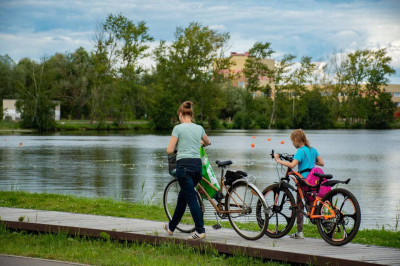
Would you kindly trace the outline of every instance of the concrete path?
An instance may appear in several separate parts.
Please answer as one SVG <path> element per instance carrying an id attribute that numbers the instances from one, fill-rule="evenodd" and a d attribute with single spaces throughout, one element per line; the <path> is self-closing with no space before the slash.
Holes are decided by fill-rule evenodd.
<path id="1" fill-rule="evenodd" d="M 83 265 L 85 264 L 80 264 L 64 262 L 60 261 L 41 259 L 39 258 L 23 257 L 21 256 L 3 255 L 0 254 L 0 266 L 72 266 Z"/>
<path id="2" fill-rule="evenodd" d="M 154 243 L 173 241 L 177 243 L 184 243 L 201 248 L 212 247 L 222 253 L 235 254 L 239 252 L 247 255 L 294 263 L 305 263 L 339 265 L 400 265 L 400 249 L 349 243 L 340 247 L 331 246 L 321 239 L 308 238 L 301 240 L 295 240 L 286 236 L 280 239 L 271 239 L 266 236 L 256 241 L 245 240 L 232 229 L 224 229 L 215 230 L 210 227 L 206 227 L 207 239 L 202 241 L 190 241 L 186 240 L 189 235 L 176 231 L 173 237 L 169 236 L 162 228 L 163 222 L 137 219 L 60 212 L 10 208 L 0 207 L 0 216 L 2 221 L 9 228 L 46 232 L 57 232 L 61 231 L 70 233 L 98 237 L 102 231 L 106 233 L 113 239 Z M 23 222 L 19 221 L 20 217 L 24 217 Z"/>

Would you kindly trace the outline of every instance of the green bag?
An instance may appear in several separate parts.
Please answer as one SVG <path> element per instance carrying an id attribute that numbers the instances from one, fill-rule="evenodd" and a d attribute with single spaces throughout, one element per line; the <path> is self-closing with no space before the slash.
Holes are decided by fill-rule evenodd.
<path id="1" fill-rule="evenodd" d="M 204 147 L 200 147 L 200 154 L 202 162 L 202 176 L 208 181 L 215 187 L 219 190 L 219 186 L 218 181 L 214 174 L 213 170 L 210 164 L 206 153 Z M 199 184 L 204 188 L 208 195 L 212 198 L 216 192 L 207 182 L 202 179 Z M 202 195 L 203 198 L 206 198 L 206 195 Z"/>

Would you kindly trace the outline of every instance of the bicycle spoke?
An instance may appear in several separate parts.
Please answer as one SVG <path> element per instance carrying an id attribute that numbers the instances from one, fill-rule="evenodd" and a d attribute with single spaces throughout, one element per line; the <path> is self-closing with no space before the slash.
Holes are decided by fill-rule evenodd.
<path id="1" fill-rule="evenodd" d="M 278 184 L 274 184 L 264 189 L 263 194 L 265 199 L 268 206 L 271 206 L 271 213 L 269 217 L 270 219 L 270 225 L 266 233 L 270 237 L 274 238 L 278 238 L 282 237 L 288 233 L 291 229 L 295 221 L 294 213 L 292 210 L 292 206 L 294 206 L 294 200 L 293 196 L 288 189 L 278 186 Z"/>
<path id="2" fill-rule="evenodd" d="M 318 219 L 317 222 L 318 229 L 323 239 L 329 243 L 329 244 L 338 246 L 343 245 L 351 241 L 355 236 L 360 225 L 361 217 L 360 208 L 356 199 L 350 192 L 344 189 L 339 188 L 331 191 L 322 200 L 330 203 L 327 205 L 323 205 L 318 209 L 319 215 L 330 215 L 332 210 L 335 212 L 335 217 L 326 220 Z"/>
<path id="3" fill-rule="evenodd" d="M 268 214 L 265 212 L 266 206 L 263 199 L 260 194 L 257 194 L 256 189 L 252 187 L 253 185 L 246 182 L 242 182 L 234 185 L 230 190 L 225 199 L 226 203 L 226 210 L 230 212 L 228 215 L 229 220 L 233 228 L 238 234 L 247 239 L 252 240 L 258 239 L 264 235 L 268 225 Z M 261 213 L 258 217 L 257 213 Z"/>

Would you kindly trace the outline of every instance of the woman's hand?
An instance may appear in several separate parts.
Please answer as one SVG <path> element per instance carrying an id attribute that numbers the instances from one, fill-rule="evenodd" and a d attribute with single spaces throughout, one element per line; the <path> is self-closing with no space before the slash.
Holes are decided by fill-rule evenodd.
<path id="1" fill-rule="evenodd" d="M 275 161 L 278 162 L 279 158 L 279 154 L 275 153 L 274 156 Z"/>

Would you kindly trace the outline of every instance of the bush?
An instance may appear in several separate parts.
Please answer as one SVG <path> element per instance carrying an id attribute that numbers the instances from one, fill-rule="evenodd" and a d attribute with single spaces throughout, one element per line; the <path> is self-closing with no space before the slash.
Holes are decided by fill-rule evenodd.
<path id="1" fill-rule="evenodd" d="M 269 127 L 269 118 L 266 116 L 260 115 L 262 116 L 260 116 L 256 118 L 256 122 L 257 126 L 261 128 L 262 129 L 268 129 Z"/>
<path id="2" fill-rule="evenodd" d="M 218 118 L 214 117 L 213 116 L 210 120 L 209 124 L 211 129 L 219 129 L 220 127 L 220 122 Z"/>
<path id="3" fill-rule="evenodd" d="M 233 128 L 240 129 L 250 129 L 252 126 L 252 120 L 250 116 L 246 113 L 242 111 L 241 111 L 235 114 L 233 121 Z"/>
<path id="4" fill-rule="evenodd" d="M 279 120 L 281 121 L 276 121 L 274 124 L 274 128 L 279 129 L 285 129 L 289 128 L 289 124 L 288 122 L 284 120 Z"/>

